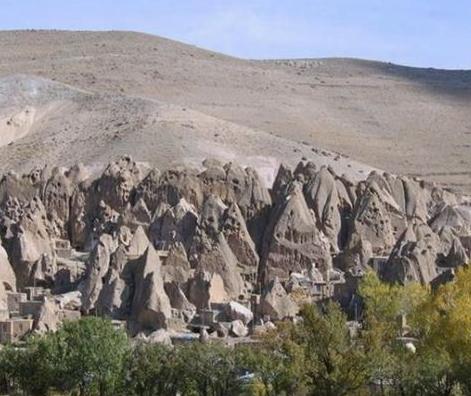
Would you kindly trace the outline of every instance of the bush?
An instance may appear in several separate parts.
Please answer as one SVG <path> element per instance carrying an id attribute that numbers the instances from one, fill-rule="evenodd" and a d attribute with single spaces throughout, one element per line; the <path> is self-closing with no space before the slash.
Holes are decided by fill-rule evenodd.
<path id="1" fill-rule="evenodd" d="M 138 344 L 129 356 L 127 363 L 127 371 L 126 390 L 128 394 L 135 395 L 149 396 L 158 395 L 172 395 L 176 394 L 180 380 L 178 373 L 176 354 L 171 348 L 157 344 Z"/>
<path id="2" fill-rule="evenodd" d="M 121 389 L 124 382 L 124 365 L 129 349 L 129 343 L 125 332 L 121 330 L 116 330 L 110 321 L 93 317 L 89 317 L 76 322 L 66 322 L 62 328 L 54 335 L 58 349 L 58 360 L 60 364 L 56 374 L 60 379 L 58 388 L 69 391 L 77 391 L 81 395 L 114 395 Z"/>

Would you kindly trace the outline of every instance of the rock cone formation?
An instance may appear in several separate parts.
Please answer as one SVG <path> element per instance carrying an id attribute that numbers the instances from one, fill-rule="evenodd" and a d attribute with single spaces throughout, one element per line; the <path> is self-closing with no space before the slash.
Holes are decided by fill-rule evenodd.
<path id="1" fill-rule="evenodd" d="M 271 190 L 264 186 L 254 169 L 206 160 L 202 171 L 180 167 L 165 170 L 147 169 L 129 157 L 123 157 L 107 166 L 101 175 L 93 177 L 82 164 L 66 169 L 37 169 L 25 175 L 5 174 L 0 181 L 0 233 L 2 244 L 0 255 L 0 300 L 5 306 L 8 294 L 32 286 L 52 289 L 61 309 L 79 309 L 85 314 L 95 313 L 127 321 L 134 334 L 172 327 L 179 318 L 188 323 L 195 314 L 222 304 L 228 307 L 219 309 L 235 320 L 252 321 L 251 312 L 278 320 L 296 315 L 295 292 L 306 291 L 314 299 L 331 298 L 335 285 L 351 278 L 373 268 L 387 281 L 432 283 L 443 271 L 465 264 L 471 255 L 471 201 L 421 181 L 374 172 L 358 183 L 325 167 L 317 168 L 312 162 L 302 163 L 293 171 L 282 164 Z M 46 306 L 40 316 L 41 329 L 56 327 L 53 307 Z M 73 304 L 65 303 L 68 295 L 73 296 Z"/>

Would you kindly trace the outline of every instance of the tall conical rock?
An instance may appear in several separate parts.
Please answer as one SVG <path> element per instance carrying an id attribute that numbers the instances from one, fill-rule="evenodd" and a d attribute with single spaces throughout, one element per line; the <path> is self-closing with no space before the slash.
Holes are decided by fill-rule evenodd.
<path id="1" fill-rule="evenodd" d="M 259 259 L 254 242 L 251 238 L 246 226 L 245 221 L 239 208 L 236 203 L 232 203 L 225 211 L 222 226 L 223 232 L 228 244 L 238 261 L 238 263 L 244 267 L 249 267 L 257 269 Z"/>
<path id="2" fill-rule="evenodd" d="M 316 263 L 323 273 L 331 267 L 330 243 L 323 233 L 317 228 L 314 213 L 307 206 L 300 184 L 296 182 L 291 185 L 289 193 L 278 201 L 273 212 L 270 223 L 266 231 L 260 270 L 263 282 L 266 284 L 276 276 L 282 279 L 287 279 L 291 271 L 301 272 L 310 268 L 312 263 Z"/>
<path id="3" fill-rule="evenodd" d="M 243 289 L 243 282 L 237 267 L 238 261 L 227 242 L 226 238 L 221 230 L 224 214 L 227 208 L 217 196 L 210 195 L 205 201 L 198 223 L 197 231 L 191 247 L 189 256 L 192 266 L 198 271 L 205 271 L 219 274 L 224 281 L 224 285 L 229 296 L 235 298 L 239 296 Z"/>
<path id="4" fill-rule="evenodd" d="M 101 292 L 104 285 L 104 279 L 109 270 L 111 255 L 116 248 L 115 243 L 110 235 L 103 233 L 90 256 L 87 264 L 87 268 L 84 280 L 79 284 L 79 289 L 82 294 L 82 307 L 85 312 L 89 312 L 94 309 Z"/>
<path id="5" fill-rule="evenodd" d="M 341 219 L 339 210 L 340 202 L 335 179 L 326 167 L 323 167 L 307 184 L 304 189 L 305 193 L 306 201 L 309 207 L 314 210 L 317 222 L 317 226 L 329 239 L 335 250 L 338 250 L 339 237 L 341 226 Z"/>
<path id="6" fill-rule="evenodd" d="M 161 270 L 161 263 L 160 259 L 152 245 L 149 245 L 145 253 L 138 261 L 135 266 L 133 295 L 132 306 L 132 318 L 137 325 L 139 329 L 151 331 L 167 327 L 167 322 L 171 317 L 171 307 L 169 299 L 165 291 Z"/>

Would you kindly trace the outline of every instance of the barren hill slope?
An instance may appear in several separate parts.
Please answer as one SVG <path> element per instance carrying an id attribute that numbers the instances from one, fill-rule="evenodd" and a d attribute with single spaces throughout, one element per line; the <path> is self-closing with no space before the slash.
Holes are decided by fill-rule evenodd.
<path id="1" fill-rule="evenodd" d="M 81 162 L 98 171 L 116 157 L 128 154 L 150 165 L 163 169 L 177 165 L 199 167 L 204 158 L 213 158 L 225 161 L 235 161 L 243 165 L 255 167 L 264 178 L 267 185 L 271 183 L 281 160 L 293 166 L 303 158 L 309 158 L 319 165 L 331 165 L 338 174 L 347 174 L 354 179 L 363 179 L 372 168 L 340 155 L 266 133 L 210 116 L 197 111 L 155 100 L 116 94 L 90 92 L 42 78 L 20 75 L 0 78 L 0 170 L 28 171 L 34 167 L 43 165 L 66 166 Z"/>
<path id="2" fill-rule="evenodd" d="M 76 139 L 85 130 L 89 131 L 81 137 L 83 145 L 70 151 L 74 156 L 88 160 L 94 150 L 96 157 L 117 153 L 135 144 L 165 162 L 170 157 L 191 156 L 195 134 L 205 134 L 207 142 L 200 145 L 220 153 L 272 147 L 274 138 L 278 143 L 274 156 L 303 156 L 298 147 L 319 147 L 341 152 L 361 161 L 396 173 L 415 174 L 471 192 L 471 72 L 408 68 L 384 63 L 344 59 L 258 61 L 236 59 L 154 36 L 124 32 L 102 32 L 21 31 L 0 33 L 0 78 L 22 73 L 33 79 L 40 77 L 67 84 L 87 96 L 86 102 L 100 123 L 90 123 L 88 116 L 73 118 L 77 103 L 61 102 L 62 112 L 54 106 L 53 118 L 58 128 L 65 123 L 61 116 L 73 119 L 76 136 L 68 129 L 60 135 L 64 142 Z M 10 146 L 5 146 L 0 150 L 12 165 L 22 156 L 12 158 L 11 149 L 30 144 L 30 159 L 40 158 L 45 150 L 56 150 L 57 138 L 37 150 L 33 135 L 21 130 L 16 141 Z M 176 123 L 171 120 L 175 115 L 167 112 L 166 128 L 162 128 L 158 140 L 151 127 L 146 129 L 149 114 L 162 112 L 162 108 L 189 114 L 184 122 Z M 208 124 L 201 124 L 185 129 L 182 125 L 191 123 L 193 117 L 225 125 L 226 133 L 204 131 Z M 130 125 L 124 137 L 110 138 L 115 131 L 106 131 L 105 123 L 111 129 L 115 119 Z M 27 126 L 32 113 L 23 114 L 26 108 L 17 108 L 13 114 Z M 182 134 L 178 151 L 167 150 L 178 133 Z M 251 131 L 259 142 L 254 146 L 240 130 Z M 138 136 L 134 123 L 142 122 L 147 133 Z M 68 151 L 62 149 L 50 157 L 64 158 Z M 46 131 L 36 121 L 34 130 Z M 209 143 L 216 137 L 220 138 L 216 145 Z M 11 107 L 6 119 L 5 124 L 11 117 Z M 99 112 L 103 107 L 107 109 L 104 115 Z M 141 114 L 145 114 L 145 120 L 138 120 Z M 261 157 L 269 155 L 262 150 Z"/>

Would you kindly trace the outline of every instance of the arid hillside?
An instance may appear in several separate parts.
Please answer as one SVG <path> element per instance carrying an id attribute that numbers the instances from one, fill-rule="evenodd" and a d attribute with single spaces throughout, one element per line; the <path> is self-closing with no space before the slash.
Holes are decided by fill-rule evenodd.
<path id="1" fill-rule="evenodd" d="M 98 165 L 125 153 L 163 168 L 170 162 L 200 163 L 203 158 L 214 157 L 256 166 L 271 179 L 280 160 L 294 164 L 303 158 L 324 160 L 356 175 L 369 169 L 324 150 L 341 153 L 366 164 L 398 174 L 417 175 L 471 193 L 471 72 L 412 68 L 383 63 L 348 59 L 258 61 L 237 59 L 157 37 L 138 33 L 112 32 L 13 31 L 0 33 L 0 118 L 2 169 L 19 168 L 26 170 L 36 163 L 70 164 L 79 160 Z"/>

